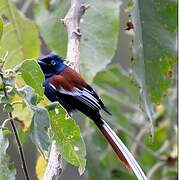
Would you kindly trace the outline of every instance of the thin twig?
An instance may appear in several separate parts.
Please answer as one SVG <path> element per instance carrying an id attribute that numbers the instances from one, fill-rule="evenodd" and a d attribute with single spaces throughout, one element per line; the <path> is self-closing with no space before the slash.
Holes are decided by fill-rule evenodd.
<path id="1" fill-rule="evenodd" d="M 138 134 L 136 136 L 136 141 L 132 144 L 131 149 L 132 155 L 133 153 L 134 157 L 138 149 L 139 145 L 141 141 L 145 135 L 147 130 L 148 130 L 148 126 L 146 127 L 142 127 Z"/>
<path id="2" fill-rule="evenodd" d="M 89 6 L 84 4 L 84 0 L 71 0 L 71 6 L 68 12 L 63 20 L 62 20 L 67 29 L 68 35 L 68 39 L 67 58 L 68 62 L 70 63 L 69 66 L 77 71 L 79 71 L 78 64 L 79 66 L 80 58 L 80 40 L 81 34 L 79 24 L 80 24 L 80 20 L 85 11 Z M 55 144 L 55 141 L 52 141 L 52 144 L 50 154 L 48 161 L 47 167 L 44 175 L 43 180 L 52 179 L 59 179 L 59 177 L 62 171 L 61 164 L 61 157 L 57 148 Z M 49 108 L 53 108 L 54 104 L 51 105 L 46 107 Z"/>
<path id="3" fill-rule="evenodd" d="M 13 120 L 13 117 L 11 112 L 9 112 L 8 115 L 11 125 L 16 141 L 18 147 L 19 155 L 21 160 L 22 166 L 26 180 L 30 180 L 30 179 L 26 163 L 24 154 L 22 146 L 20 140 L 17 129 L 16 130 L 16 126 Z M 2 72 L 0 72 L 0 76 L 2 80 L 4 88 L 4 94 L 6 98 L 8 98 L 8 94 L 6 90 L 6 83 L 4 81 L 4 77 Z"/>
<path id="4" fill-rule="evenodd" d="M 157 163 L 149 170 L 149 171 L 147 175 L 148 180 L 152 180 L 154 178 L 152 178 L 155 173 L 167 163 L 165 161 L 161 161 Z"/>
<path id="5" fill-rule="evenodd" d="M 4 127 L 6 126 L 9 121 L 10 123 L 10 119 L 5 119 L 2 124 L 2 128 L 6 128 Z"/>

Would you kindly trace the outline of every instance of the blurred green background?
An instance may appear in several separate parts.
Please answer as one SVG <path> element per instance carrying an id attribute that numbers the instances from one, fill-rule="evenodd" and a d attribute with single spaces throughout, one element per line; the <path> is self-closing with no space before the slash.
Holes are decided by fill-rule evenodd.
<path id="1" fill-rule="evenodd" d="M 168 0 L 120 0 L 97 0 L 99 1 L 89 0 L 90 7 L 82 18 L 81 23 L 82 38 L 81 41 L 81 52 L 80 71 L 83 76 L 97 91 L 113 115 L 112 117 L 105 114 L 103 115 L 108 122 L 131 151 L 134 156 L 141 166 L 150 180 L 173 180 L 177 179 L 177 97 L 176 56 L 177 52 L 176 43 L 177 21 L 177 2 Z M 46 54 L 50 49 L 65 57 L 67 44 L 66 29 L 60 21 L 65 15 L 69 7 L 70 1 L 58 0 L 40 0 L 36 1 L 30 0 L 25 1 L 21 0 L 16 0 L 10 1 L 0 0 L 1 15 L 5 23 L 3 35 L 0 44 L 0 54 L 2 57 L 8 51 L 8 58 L 5 64 L 5 68 L 11 68 L 25 59 L 32 58 L 36 59 L 42 54 Z M 61 179 L 98 180 L 136 179 L 136 177 L 122 166 L 109 146 L 91 121 L 78 113 L 74 118 L 80 126 L 82 135 L 86 144 L 87 158 L 87 164 L 85 174 L 80 177 L 77 168 L 64 162 Z M 39 156 L 37 149 L 28 136 L 24 135 L 20 127 L 17 122 L 21 138 L 24 142 L 24 150 L 30 175 L 33 180 L 37 179 L 35 170 L 36 166 L 36 162 Z M 12 133 L 9 139 L 10 144 L 7 152 L 10 155 L 10 159 L 15 163 L 17 171 L 16 179 L 20 180 L 24 178 L 15 142 Z M 7 116 L 0 107 L 0 121 L 2 122 Z M 14 13 L 15 19 L 8 11 L 4 6 L 9 6 Z M 152 143 L 151 133 L 154 132 L 154 138 Z M 151 127 L 151 119 L 153 122 L 153 127 Z"/>

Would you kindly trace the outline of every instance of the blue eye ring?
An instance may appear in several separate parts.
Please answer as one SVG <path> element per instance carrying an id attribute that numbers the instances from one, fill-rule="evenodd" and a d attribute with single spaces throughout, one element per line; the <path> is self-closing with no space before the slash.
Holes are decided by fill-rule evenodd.
<path id="1" fill-rule="evenodd" d="M 55 66 L 56 64 L 55 60 L 51 60 L 50 64 L 51 62 L 51 65 Z"/>

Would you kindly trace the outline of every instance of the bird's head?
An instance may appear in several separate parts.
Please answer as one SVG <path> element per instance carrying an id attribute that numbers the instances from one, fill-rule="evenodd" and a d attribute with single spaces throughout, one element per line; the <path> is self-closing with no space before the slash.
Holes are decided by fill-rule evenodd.
<path id="1" fill-rule="evenodd" d="M 56 74 L 58 74 L 64 70 L 67 67 L 64 63 L 63 64 L 64 60 L 56 54 L 52 52 L 43 57 L 38 60 L 38 64 L 39 64 L 45 76 L 45 78 L 48 78 Z"/>

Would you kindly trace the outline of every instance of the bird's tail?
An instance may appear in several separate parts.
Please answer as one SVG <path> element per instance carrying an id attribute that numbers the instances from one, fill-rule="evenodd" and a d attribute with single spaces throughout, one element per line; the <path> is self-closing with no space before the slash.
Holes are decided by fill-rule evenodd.
<path id="1" fill-rule="evenodd" d="M 129 151 L 128 149 L 119 138 L 116 134 L 105 121 L 101 119 L 103 122 L 104 123 L 99 123 L 95 122 L 98 127 L 106 139 L 108 141 L 115 152 L 124 165 L 129 169 L 132 169 L 139 180 L 147 180 L 147 179 L 143 171 L 137 162 Z"/>

